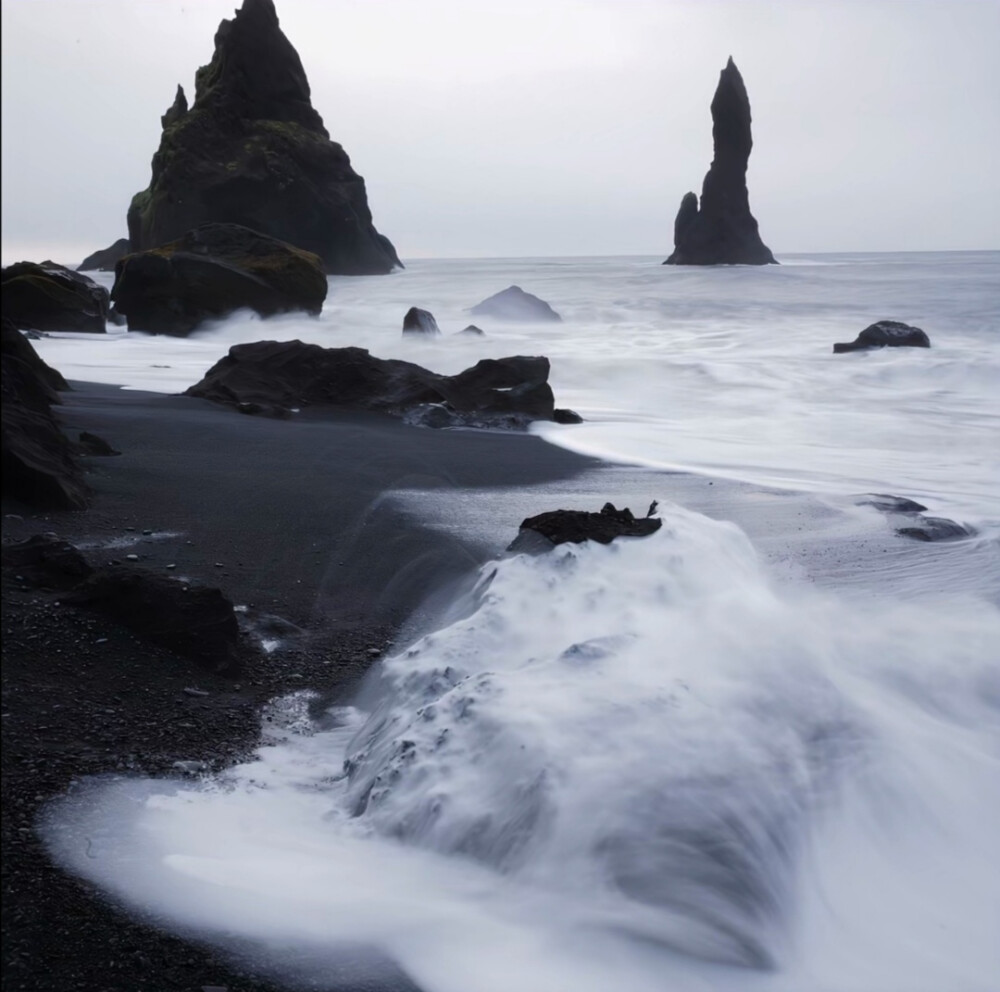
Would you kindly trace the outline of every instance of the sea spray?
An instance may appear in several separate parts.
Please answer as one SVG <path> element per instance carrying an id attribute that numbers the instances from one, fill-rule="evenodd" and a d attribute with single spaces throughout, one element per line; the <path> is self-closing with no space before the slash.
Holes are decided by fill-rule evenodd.
<path id="1" fill-rule="evenodd" d="M 99 883 L 130 907 L 231 948 L 257 942 L 272 967 L 291 969 L 311 960 L 320 988 L 348 946 L 376 947 L 429 990 L 679 989 L 958 990 L 989 990 L 1000 966 L 994 937 L 1000 922 L 1000 886 L 992 869 L 1000 857 L 1000 611 L 972 597 L 850 598 L 774 585 L 739 529 L 668 506 L 662 530 L 650 538 L 569 547 L 491 562 L 451 623 L 392 656 L 373 675 L 369 709 L 339 708 L 314 721 L 301 694 L 279 705 L 257 760 L 195 785 L 119 780 L 88 785 L 55 805 L 43 828 L 50 849 L 65 866 Z"/>

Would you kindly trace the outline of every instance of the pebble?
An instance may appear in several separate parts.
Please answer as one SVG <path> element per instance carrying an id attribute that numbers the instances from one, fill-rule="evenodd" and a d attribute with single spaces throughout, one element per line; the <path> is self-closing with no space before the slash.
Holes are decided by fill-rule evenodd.
<path id="1" fill-rule="evenodd" d="M 166 569 L 171 570 L 175 569 L 177 564 L 171 563 L 165 566 Z"/>
<path id="2" fill-rule="evenodd" d="M 183 689 L 184 694 L 191 696 L 202 697 L 210 695 L 211 694 L 207 691 L 191 687 L 187 687 Z"/>
<path id="3" fill-rule="evenodd" d="M 136 554 L 129 554 L 125 556 L 127 561 L 138 561 L 140 557 Z"/>

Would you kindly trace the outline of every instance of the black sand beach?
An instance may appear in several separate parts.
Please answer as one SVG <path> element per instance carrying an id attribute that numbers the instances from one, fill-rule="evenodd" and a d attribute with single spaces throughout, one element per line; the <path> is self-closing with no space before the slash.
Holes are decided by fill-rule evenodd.
<path id="1" fill-rule="evenodd" d="M 525 486 L 568 478 L 595 463 L 524 434 L 420 430 L 377 415 L 309 415 L 292 422 L 247 417 L 199 400 L 75 382 L 58 413 L 69 435 L 91 430 L 123 454 L 85 459 L 94 499 L 86 511 L 41 514 L 4 504 L 4 544 L 48 531 L 74 543 L 95 566 L 137 554 L 139 566 L 223 589 L 262 637 L 277 635 L 282 647 L 270 654 L 254 649 L 251 629 L 242 674 L 226 679 L 79 608 L 60 604 L 60 593 L 33 589 L 5 570 L 3 593 L 3 988 L 42 990 L 268 990 L 286 987 L 237 969 L 217 954 L 115 910 L 95 889 L 63 874 L 45 855 L 34 829 L 41 808 L 82 776 L 129 773 L 176 776 L 178 760 L 218 768 L 245 756 L 258 740 L 262 704 L 277 695 L 308 685 L 331 699 L 353 688 L 428 594 L 481 562 L 481 551 L 404 517 L 382 496 L 390 488 Z"/>

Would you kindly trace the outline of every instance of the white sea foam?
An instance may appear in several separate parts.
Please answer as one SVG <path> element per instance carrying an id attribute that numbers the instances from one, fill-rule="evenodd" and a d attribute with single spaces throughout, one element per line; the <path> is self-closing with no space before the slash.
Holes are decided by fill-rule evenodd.
<path id="1" fill-rule="evenodd" d="M 583 413 L 586 424 L 540 428 L 546 439 L 600 457 L 703 472 L 788 488 L 844 493 L 874 490 L 913 496 L 940 512 L 972 522 L 1000 519 L 1000 252 L 797 257 L 778 267 L 666 267 L 649 258 L 419 261 L 387 278 L 331 278 L 326 306 L 318 320 L 292 314 L 266 321 L 242 312 L 182 340 L 137 334 L 43 339 L 35 344 L 67 376 L 168 392 L 185 390 L 234 344 L 267 338 L 308 340 L 328 346 L 360 345 L 379 356 L 411 359 L 441 372 L 457 372 L 479 358 L 521 353 L 549 355 L 557 402 Z M 480 320 L 487 337 L 451 336 L 470 322 L 469 307 L 513 282 L 549 301 L 565 317 L 561 324 L 513 325 Z M 922 326 L 933 340 L 931 350 L 901 349 L 833 356 L 832 342 L 851 340 L 869 323 L 889 317 Z M 438 340 L 400 335 L 403 313 L 413 304 L 432 310 L 446 334 Z"/>
<path id="2" fill-rule="evenodd" d="M 346 947 L 363 946 L 395 960 L 423 989 L 453 992 L 645 989 L 987 992 L 1000 972 L 1000 882 L 994 870 L 1000 856 L 1000 610 L 974 597 L 852 597 L 775 585 L 740 530 L 670 506 L 656 536 L 604 546 L 564 546 L 541 558 L 518 556 L 489 564 L 443 626 L 386 660 L 357 704 L 311 718 L 307 695 L 293 696 L 271 713 L 258 759 L 196 786 L 121 780 L 85 785 L 55 806 L 43 830 L 54 857 L 139 911 L 228 947 L 260 946 L 270 966 L 330 986 Z"/>

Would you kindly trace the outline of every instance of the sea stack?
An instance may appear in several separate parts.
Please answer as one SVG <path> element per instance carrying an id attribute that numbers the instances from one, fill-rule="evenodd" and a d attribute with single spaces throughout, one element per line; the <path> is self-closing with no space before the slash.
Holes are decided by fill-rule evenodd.
<path id="1" fill-rule="evenodd" d="M 750 212 L 746 175 L 752 145 L 750 104 L 741 74 L 730 56 L 722 72 L 712 103 L 714 157 L 703 184 L 700 207 L 695 193 L 689 192 L 683 197 L 675 222 L 675 249 L 664 264 L 689 265 L 741 264 L 777 264 L 773 254 L 760 238 L 757 222 Z"/>
<path id="2" fill-rule="evenodd" d="M 245 0 L 233 19 L 222 21 L 216 34 L 214 56 L 196 73 L 194 102 L 190 109 L 181 86 L 162 120 L 163 130 L 159 148 L 153 158 L 150 186 L 134 197 L 128 212 L 129 241 L 132 252 L 152 249 L 181 238 L 187 232 L 210 222 L 239 224 L 318 255 L 329 274 L 385 274 L 400 264 L 393 245 L 373 227 L 364 181 L 353 169 L 345 150 L 331 139 L 311 101 L 310 88 L 298 53 L 281 30 L 273 0 Z"/>

